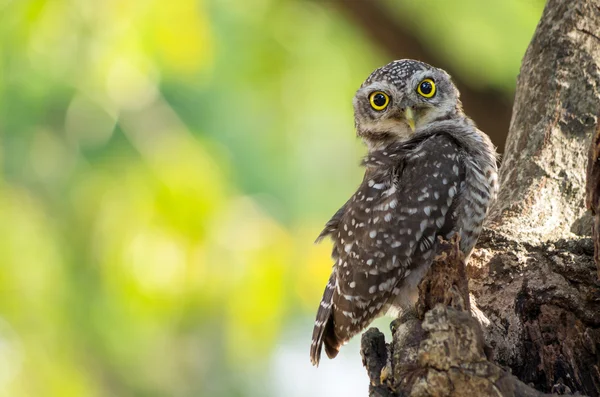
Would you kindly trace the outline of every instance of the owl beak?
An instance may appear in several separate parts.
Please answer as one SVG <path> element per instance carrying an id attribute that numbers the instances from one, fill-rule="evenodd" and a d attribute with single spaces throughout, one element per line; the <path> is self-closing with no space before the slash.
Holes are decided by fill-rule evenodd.
<path id="1" fill-rule="evenodd" d="M 415 132 L 415 122 L 414 113 L 411 107 L 406 107 L 405 112 L 405 119 L 406 121 L 413 133 Z"/>

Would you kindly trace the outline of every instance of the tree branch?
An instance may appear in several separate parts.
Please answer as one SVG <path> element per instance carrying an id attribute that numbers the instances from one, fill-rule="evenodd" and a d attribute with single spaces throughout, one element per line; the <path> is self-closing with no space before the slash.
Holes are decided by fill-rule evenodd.
<path id="1" fill-rule="evenodd" d="M 437 257 L 419 287 L 420 292 L 416 315 L 409 314 L 393 323 L 394 342 L 389 346 L 389 353 L 385 346 L 383 335 L 373 327 L 363 335 L 361 352 L 371 380 L 370 396 L 464 396 L 469 394 L 479 396 L 527 396 L 536 397 L 544 395 L 521 382 L 505 370 L 489 361 L 485 353 L 485 343 L 480 324 L 470 313 L 464 258 L 455 239 L 450 243 L 442 242 L 442 254 Z"/>

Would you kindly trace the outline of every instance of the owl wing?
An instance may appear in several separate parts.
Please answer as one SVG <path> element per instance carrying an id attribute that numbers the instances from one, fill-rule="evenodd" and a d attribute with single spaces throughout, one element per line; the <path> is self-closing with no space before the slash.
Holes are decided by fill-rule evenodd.
<path id="1" fill-rule="evenodd" d="M 365 327 L 387 307 L 391 300 L 401 292 L 402 282 L 410 273 L 430 263 L 435 248 L 437 235 L 444 235 L 453 229 L 455 222 L 452 214 L 464 175 L 460 147 L 446 134 L 437 134 L 421 140 L 398 144 L 370 155 L 365 161 L 366 169 L 365 178 L 357 191 L 327 225 L 334 241 L 334 268 L 325 290 L 316 318 L 311 349 L 311 361 L 318 366 L 322 344 L 325 344 L 326 353 L 331 358 L 336 356 L 341 345 Z"/>

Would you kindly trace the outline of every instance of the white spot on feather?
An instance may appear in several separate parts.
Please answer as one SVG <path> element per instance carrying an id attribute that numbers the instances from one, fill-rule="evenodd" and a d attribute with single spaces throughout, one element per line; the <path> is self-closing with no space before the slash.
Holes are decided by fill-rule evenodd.
<path id="1" fill-rule="evenodd" d="M 453 198 L 456 193 L 456 186 L 452 186 L 449 190 L 448 192 L 449 196 L 449 197 Z"/>

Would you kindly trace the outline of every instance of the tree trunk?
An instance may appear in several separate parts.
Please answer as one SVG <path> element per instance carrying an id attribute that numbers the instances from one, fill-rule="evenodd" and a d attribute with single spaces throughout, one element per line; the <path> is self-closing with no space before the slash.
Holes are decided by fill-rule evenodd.
<path id="1" fill-rule="evenodd" d="M 381 336 L 372 331 L 363 336 L 364 361 L 371 377 L 371 395 L 460 396 L 470 390 L 473 395 L 534 396 L 541 392 L 578 393 L 600 397 L 600 283 L 594 259 L 599 257 L 600 231 L 600 0 L 549 0 L 522 64 L 500 178 L 501 188 L 485 229 L 467 267 L 473 309 L 482 324 L 483 339 L 479 338 L 480 326 L 462 310 L 446 306 L 454 298 L 446 296 L 431 300 L 431 285 L 439 284 L 439 272 L 429 273 L 421 286 L 420 306 L 425 308 L 414 318 L 400 320 L 387 351 L 381 351 Z M 460 290 L 460 277 L 444 289 L 446 295 Z M 375 359 L 374 351 L 390 361 L 385 364 Z M 383 368 L 383 377 L 375 377 L 378 366 Z M 454 267 L 460 267 L 460 260 L 454 260 Z M 446 348 L 440 356 L 440 345 Z M 586 165 L 588 176 L 586 197 Z"/>

